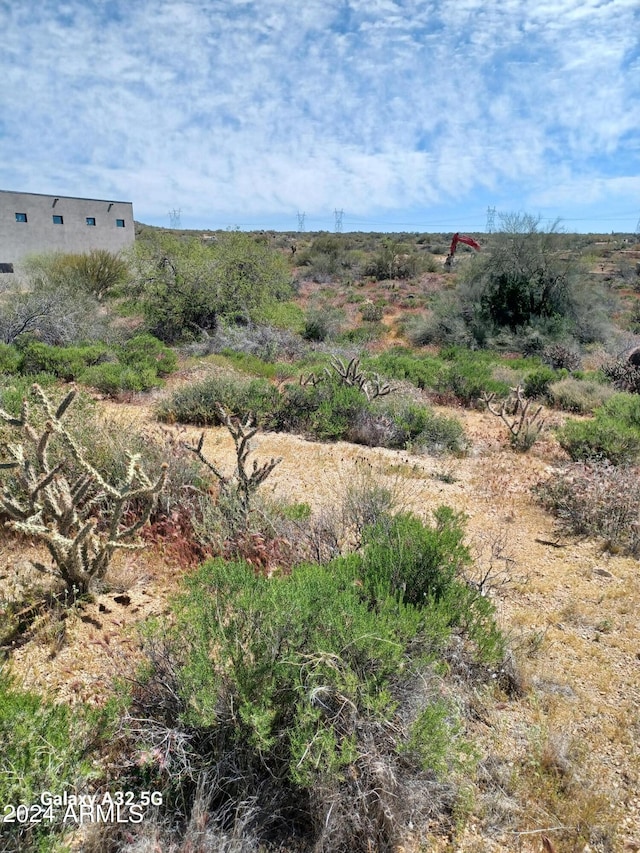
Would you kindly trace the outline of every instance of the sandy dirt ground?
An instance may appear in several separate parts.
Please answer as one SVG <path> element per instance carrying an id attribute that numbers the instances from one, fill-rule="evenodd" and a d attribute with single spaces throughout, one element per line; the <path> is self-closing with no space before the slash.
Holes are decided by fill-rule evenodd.
<path id="1" fill-rule="evenodd" d="M 505 445 L 504 427 L 486 412 L 441 410 L 461 418 L 472 446 L 465 458 L 413 456 L 405 452 L 365 448 L 344 443 L 322 444 L 283 434 L 258 433 L 252 445 L 256 459 L 283 458 L 262 488 L 266 494 L 310 504 L 314 508 L 331 505 L 364 470 L 397 491 L 403 505 L 426 518 L 442 503 L 464 512 L 468 518 L 468 542 L 485 568 L 494 544 L 502 545 L 504 574 L 510 580 L 493 593 L 501 625 L 507 633 L 528 690 L 523 699 L 483 698 L 481 719 L 469 724 L 485 757 L 499 755 L 510 768 L 523 767 L 541 739 L 562 742 L 567 753 L 575 756 L 579 786 L 611 813 L 610 822 L 619 826 L 614 846 L 590 849 L 639 850 L 640 832 L 640 597 L 637 560 L 608 553 L 598 541 L 559 536 L 552 518 L 536 505 L 530 487 L 561 464 L 564 456 L 552 437 L 544 438 L 526 455 L 516 454 Z M 179 580 L 180 570 L 165 561 L 158 548 L 118 555 L 108 576 L 109 590 L 65 620 L 63 638 L 59 628 L 47 631 L 46 618 L 31 640 L 12 652 L 14 669 L 23 683 L 47 690 L 55 697 L 100 701 L 112 677 L 132 666 L 140 655 L 135 625 L 149 616 L 168 612 L 168 601 Z M 511 797 L 506 790 L 496 808 L 496 827 L 487 831 L 487 807 L 480 797 L 466 828 L 449 850 L 494 853 L 541 850 L 541 832 L 552 838 L 561 827 L 558 814 L 531 798 L 511 821 L 507 816 Z M 25 544 L 6 540 L 0 544 L 2 584 L 19 588 L 26 578 L 30 553 Z M 206 430 L 205 453 L 231 472 L 234 460 L 232 441 L 224 429 Z M 149 404 L 107 404 L 110 413 L 125 425 L 152 420 Z"/>

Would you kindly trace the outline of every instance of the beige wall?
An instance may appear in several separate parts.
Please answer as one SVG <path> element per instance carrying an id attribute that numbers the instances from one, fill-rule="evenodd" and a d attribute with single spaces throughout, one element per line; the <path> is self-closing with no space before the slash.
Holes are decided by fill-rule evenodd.
<path id="1" fill-rule="evenodd" d="M 89 199 L 39 194 L 13 192 L 0 190 L 0 264 L 14 264 L 14 272 L 19 272 L 21 262 L 26 256 L 56 251 L 82 253 L 97 248 L 117 252 L 133 244 L 134 240 L 133 208 L 130 202 Z M 26 222 L 16 221 L 16 214 L 26 214 Z M 53 216 L 62 217 L 62 224 L 55 224 Z M 96 225 L 87 225 L 87 218 L 93 218 Z M 118 227 L 117 220 L 124 220 L 124 227 Z"/>

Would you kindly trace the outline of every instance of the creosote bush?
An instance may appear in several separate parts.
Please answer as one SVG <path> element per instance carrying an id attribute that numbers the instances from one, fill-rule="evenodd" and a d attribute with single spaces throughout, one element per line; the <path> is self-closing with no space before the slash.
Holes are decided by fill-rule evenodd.
<path id="1" fill-rule="evenodd" d="M 597 409 L 593 418 L 587 421 L 568 420 L 557 432 L 559 442 L 568 453 L 573 461 L 608 461 L 615 465 L 632 463 L 640 457 L 640 397 L 634 394 L 621 393 L 613 395 L 610 399 Z"/>
<path id="2" fill-rule="evenodd" d="M 488 673 L 502 655 L 502 640 L 493 620 L 492 605 L 464 582 L 457 572 L 468 560 L 460 517 L 442 507 L 432 528 L 410 515 L 384 519 L 367 536 L 363 551 L 324 565 L 299 565 L 289 575 L 266 578 L 244 562 L 210 561 L 185 580 L 186 590 L 177 604 L 175 627 L 164 637 L 169 646 L 140 680 L 131 710 L 138 743 L 163 745 L 162 763 L 173 771 L 165 777 L 166 802 L 179 805 L 187 823 L 197 782 L 206 779 L 211 792 L 206 823 L 226 814 L 232 803 L 255 803 L 251 830 L 261 843 L 298 839 L 320 851 L 389 851 L 404 839 L 410 821 L 451 807 L 452 783 L 467 761 L 459 713 L 428 685 L 431 669 L 446 651 L 455 634 L 465 638 L 469 658 Z M 156 650 L 161 634 L 151 629 L 148 646 Z M 161 662 L 172 660 L 170 670 Z"/>

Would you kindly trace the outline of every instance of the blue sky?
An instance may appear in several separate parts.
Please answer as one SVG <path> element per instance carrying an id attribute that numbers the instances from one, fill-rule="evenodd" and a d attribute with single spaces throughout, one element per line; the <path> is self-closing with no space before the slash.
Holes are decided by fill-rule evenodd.
<path id="1" fill-rule="evenodd" d="M 0 0 L 0 80 L 0 189 L 131 200 L 139 222 L 169 226 L 169 211 L 180 211 L 181 227 L 297 230 L 302 213 L 306 230 L 333 230 L 340 210 L 343 231 L 484 231 L 489 210 L 532 213 L 572 231 L 634 231 L 640 218 L 640 3 L 636 0 L 303 0 Z"/>

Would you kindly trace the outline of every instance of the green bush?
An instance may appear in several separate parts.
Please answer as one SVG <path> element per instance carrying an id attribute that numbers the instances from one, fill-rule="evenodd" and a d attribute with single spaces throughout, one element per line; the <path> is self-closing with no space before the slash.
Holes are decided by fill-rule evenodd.
<path id="1" fill-rule="evenodd" d="M 10 344 L 0 343 L 0 374 L 14 374 L 19 372 L 22 360 L 21 354 L 15 346 Z"/>
<path id="2" fill-rule="evenodd" d="M 40 373 L 34 376 L 4 376 L 0 373 L 0 407 L 11 414 L 17 416 L 20 414 L 23 399 L 29 395 L 32 385 L 36 383 L 45 389 L 56 381 L 55 377 L 51 374 L 47 373 Z"/>
<path id="3" fill-rule="evenodd" d="M 111 396 L 116 396 L 121 392 L 140 392 L 149 390 L 161 384 L 155 370 L 151 367 L 144 366 L 137 368 L 131 367 L 124 364 L 110 362 L 89 367 L 82 371 L 77 378 L 81 383 L 95 388 L 102 393 Z"/>
<path id="4" fill-rule="evenodd" d="M 353 344 L 366 344 L 380 339 L 386 334 L 387 330 L 386 326 L 380 322 L 364 322 L 360 325 L 340 334 L 337 338 L 338 342 L 342 341 Z"/>
<path id="5" fill-rule="evenodd" d="M 573 377 L 567 377 L 548 385 L 548 395 L 551 405 L 565 411 L 581 414 L 591 414 L 613 396 L 615 392 L 613 388 L 598 381 Z"/>
<path id="6" fill-rule="evenodd" d="M 91 711 L 79 705 L 72 709 L 67 705 L 46 700 L 33 692 L 26 692 L 16 688 L 5 672 L 0 669 L 0 740 L 2 747 L 0 758 L 0 798 L 4 815 L 6 806 L 30 805 L 39 803 L 42 791 L 57 795 L 83 789 L 89 779 L 97 777 L 96 764 L 92 764 L 92 754 L 111 727 L 113 709 L 109 707 L 102 711 Z M 52 821 L 4 823 L 0 844 L 3 850 L 37 851 L 54 849 L 52 837 L 66 829 L 62 824 L 64 810 L 52 808 Z"/>
<path id="7" fill-rule="evenodd" d="M 442 363 L 440 359 L 434 356 L 415 356 L 410 351 L 400 348 L 395 348 L 366 361 L 366 366 L 389 378 L 409 381 L 421 389 L 432 389 L 435 384 L 438 374 L 442 367 Z"/>
<path id="8" fill-rule="evenodd" d="M 290 301 L 284 302 L 271 302 L 262 307 L 257 314 L 257 319 L 261 322 L 279 329 L 289 330 L 295 333 L 303 333 L 305 317 L 303 309 L 295 303 Z"/>
<path id="9" fill-rule="evenodd" d="M 329 306 L 317 306 L 309 309 L 306 316 L 302 335 L 305 340 L 311 341 L 320 342 L 337 337 L 344 322 L 344 313 L 341 309 Z"/>
<path id="10" fill-rule="evenodd" d="M 464 531 L 461 523 L 462 519 L 447 509 L 441 508 L 436 515 L 437 526 L 433 528 L 424 526 L 418 518 L 410 514 L 401 514 L 385 519 L 372 527 L 366 534 L 364 555 L 362 559 L 362 579 L 364 588 L 373 603 L 392 595 L 407 604 L 421 606 L 442 598 L 464 566 L 470 563 L 469 551 L 464 544 Z"/>
<path id="11" fill-rule="evenodd" d="M 528 374 L 524 382 L 523 391 L 526 398 L 545 398 L 549 396 L 549 385 L 557 379 L 557 373 L 549 367 L 542 367 Z"/>
<path id="12" fill-rule="evenodd" d="M 181 735 L 174 742 L 188 746 L 203 772 L 215 773 L 216 805 L 221 808 L 268 790 L 268 801 L 258 796 L 272 832 L 275 813 L 285 822 L 294 807 L 298 832 L 315 841 L 328 826 L 334 827 L 342 808 L 360 818 L 345 820 L 339 840 L 322 849 L 390 849 L 405 809 L 397 784 L 407 793 L 423 772 L 429 771 L 429 783 L 459 767 L 461 746 L 455 715 L 436 694 L 421 688 L 419 702 L 415 702 L 415 683 L 448 652 L 453 632 L 464 634 L 480 672 L 482 662 L 497 662 L 503 648 L 490 603 L 457 577 L 459 569 L 469 561 L 460 520 L 451 510 L 440 508 L 433 528 L 410 516 L 388 520 L 370 534 L 362 554 L 334 560 L 330 565 L 299 565 L 290 575 L 265 578 L 244 562 L 209 561 L 185 581 L 187 589 L 177 605 L 175 624 L 169 635 L 180 657 L 176 685 L 163 709 L 162 725 Z M 382 825 L 373 826 L 368 796 L 394 803 Z M 160 670 L 150 685 L 149 702 L 141 715 L 158 714 L 158 690 L 168 670 Z M 381 772 L 369 775 L 373 766 L 387 769 L 396 780 L 392 799 Z M 180 719 L 166 719 L 167 707 L 175 707 Z M 340 789 L 339 801 L 328 793 Z"/>
<path id="13" fill-rule="evenodd" d="M 379 322 L 383 317 L 384 311 L 382 306 L 374 303 L 368 300 L 363 303 L 360 310 L 362 319 L 365 322 Z"/>
<path id="14" fill-rule="evenodd" d="M 456 454 L 462 454 L 467 450 L 468 444 L 462 424 L 455 418 L 430 412 L 429 416 L 420 432 L 410 439 L 411 448 L 417 452 L 437 454 L 448 452 Z"/>
<path id="15" fill-rule="evenodd" d="M 34 374 L 46 372 L 66 381 L 71 381 L 78 378 L 88 367 L 102 364 L 109 356 L 109 348 L 103 344 L 82 345 L 62 347 L 31 340 L 20 346 L 22 355 L 21 370 L 23 374 Z"/>
<path id="16" fill-rule="evenodd" d="M 291 292 L 289 270 L 284 256 L 250 235 L 239 231 L 229 231 L 217 235 L 215 241 L 206 243 L 196 238 L 181 238 L 172 234 L 158 233 L 137 241 L 131 257 L 132 277 L 129 296 L 144 314 L 148 331 L 166 343 L 197 339 L 204 330 L 213 330 L 220 320 L 248 322 L 258 320 L 270 303 L 288 298 Z"/>
<path id="17" fill-rule="evenodd" d="M 120 362 L 137 370 L 141 368 L 151 368 L 159 377 L 164 377 L 175 371 L 177 366 L 177 360 L 176 353 L 151 334 L 142 334 L 132 338 L 120 347 L 118 353 Z"/>
<path id="18" fill-rule="evenodd" d="M 327 381 L 315 386 L 288 385 L 278 408 L 267 421 L 272 429 L 305 433 L 321 440 L 336 440 L 345 439 L 353 423 L 360 413 L 370 407 L 366 398 L 359 389 L 341 385 L 337 382 Z"/>
<path id="19" fill-rule="evenodd" d="M 163 422 L 192 424 L 198 426 L 210 426 L 219 425 L 220 421 L 216 406 L 221 405 L 230 412 L 243 417 L 250 413 L 256 417 L 258 424 L 263 424 L 269 415 L 279 406 L 280 398 L 277 390 L 265 380 L 259 379 L 236 378 L 212 376 L 200 382 L 185 386 L 177 390 L 167 399 L 161 402 L 156 411 L 157 417 Z"/>
<path id="20" fill-rule="evenodd" d="M 456 354 L 441 369 L 435 381 L 435 389 L 440 392 L 453 394 L 457 398 L 465 405 L 475 405 L 483 392 L 494 393 L 499 396 L 506 396 L 510 389 L 508 383 L 493 378 L 491 363 L 477 358 L 472 354 Z"/>
<path id="21" fill-rule="evenodd" d="M 613 396 L 595 412 L 595 416 L 589 421 L 568 421 L 558 432 L 558 440 L 574 461 L 597 460 L 607 460 L 615 466 L 636 461 L 640 455 L 640 397 L 631 394 L 621 393 Z"/>

